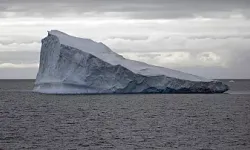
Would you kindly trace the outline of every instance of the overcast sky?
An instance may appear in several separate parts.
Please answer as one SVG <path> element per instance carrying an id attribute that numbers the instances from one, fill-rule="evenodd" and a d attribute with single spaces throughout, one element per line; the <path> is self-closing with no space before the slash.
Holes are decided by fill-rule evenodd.
<path id="1" fill-rule="evenodd" d="M 41 44 L 40 40 L 46 36 L 48 30 L 57 29 L 72 35 L 91 39 L 102 42 L 108 46 L 113 50 L 127 58 L 142 61 L 151 64 L 167 67 L 210 78 L 250 78 L 250 4 L 250 0 L 69 0 L 7 0 L 0 0 L 0 78 L 35 78 L 37 71 L 39 60 L 39 55 Z"/>

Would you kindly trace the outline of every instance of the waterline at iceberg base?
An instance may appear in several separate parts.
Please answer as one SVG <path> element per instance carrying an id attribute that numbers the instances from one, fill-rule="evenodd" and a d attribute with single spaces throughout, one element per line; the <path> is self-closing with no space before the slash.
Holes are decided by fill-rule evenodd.
<path id="1" fill-rule="evenodd" d="M 104 44 L 95 42 L 89 39 L 85 39 L 71 36 L 56 30 L 48 31 L 48 36 L 42 40 L 42 46 L 40 56 L 40 65 L 35 84 L 34 91 L 37 92 L 51 94 L 81 94 L 124 93 L 222 93 L 228 90 L 228 86 L 218 81 L 211 80 L 201 77 L 166 68 L 151 65 L 141 62 L 126 59 L 114 52 Z"/>

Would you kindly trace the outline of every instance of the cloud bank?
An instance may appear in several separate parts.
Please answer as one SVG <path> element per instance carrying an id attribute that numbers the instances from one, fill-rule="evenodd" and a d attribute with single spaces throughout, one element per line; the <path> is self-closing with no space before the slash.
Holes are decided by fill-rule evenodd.
<path id="1" fill-rule="evenodd" d="M 73 14 L 88 16 L 99 16 L 104 14 L 108 16 L 120 16 L 132 18 L 149 19 L 188 18 L 197 16 L 212 17 L 229 17 L 231 13 L 236 14 L 241 14 L 247 17 L 249 16 L 249 10 L 250 4 L 249 0 L 184 0 L 118 0 L 70 0 L 72 1 L 64 0 L 59 0 L 55 1 L 51 0 L 36 1 L 32 0 L 1 0 L 0 6 L 1 12 L 1 17 L 26 16 L 31 16 L 29 15 L 38 16 L 43 16 L 56 17 L 69 16 Z"/>
<path id="2" fill-rule="evenodd" d="M 40 40 L 47 35 L 47 30 L 56 29 L 63 31 L 76 36 L 90 38 L 94 40 L 103 42 L 115 51 L 127 58 L 146 62 L 152 64 L 180 70 L 187 72 L 212 78 L 250 78 L 250 72 L 246 69 L 250 61 L 250 25 L 249 14 L 250 0 L 191 0 L 123 0 L 119 1 L 115 0 L 64 0 L 56 1 L 46 0 L 42 1 L 24 0 L 1 0 L 0 5 L 0 71 L 5 73 L 0 73 L 0 78 L 4 78 L 8 77 L 7 73 L 18 71 L 26 78 L 35 78 L 34 72 L 37 70 L 37 65 L 39 62 L 39 53 L 41 45 Z"/>

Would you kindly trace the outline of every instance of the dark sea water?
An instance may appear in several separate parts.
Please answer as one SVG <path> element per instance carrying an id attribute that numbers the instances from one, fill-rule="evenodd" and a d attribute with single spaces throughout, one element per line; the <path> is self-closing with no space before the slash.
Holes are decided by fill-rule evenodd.
<path id="1" fill-rule="evenodd" d="M 222 80 L 230 86 L 229 94 L 167 94 L 145 95 L 141 94 L 121 95 L 45 95 L 31 92 L 34 80 L 0 80 L 0 149 L 6 150 L 37 149 L 60 149 L 78 149 L 103 150 L 110 149 L 127 150 L 140 149 L 144 150 L 151 149 L 159 149 L 166 150 L 170 149 L 191 150 L 250 150 L 250 80 L 234 80 L 234 82 L 228 82 L 231 80 Z"/>

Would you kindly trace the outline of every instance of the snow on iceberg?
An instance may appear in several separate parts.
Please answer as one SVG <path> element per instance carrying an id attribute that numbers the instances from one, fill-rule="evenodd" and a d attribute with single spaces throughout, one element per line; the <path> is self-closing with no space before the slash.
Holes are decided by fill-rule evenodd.
<path id="1" fill-rule="evenodd" d="M 222 93 L 228 90 L 228 86 L 218 81 L 210 80 L 197 76 L 166 68 L 150 65 L 139 61 L 129 60 L 114 52 L 104 44 L 93 41 L 89 39 L 85 39 L 71 36 L 59 31 L 53 30 L 48 32 L 48 36 L 43 39 L 40 56 L 40 65 L 35 84 L 34 90 L 35 92 L 56 94 L 76 94 L 115 93 Z"/>

